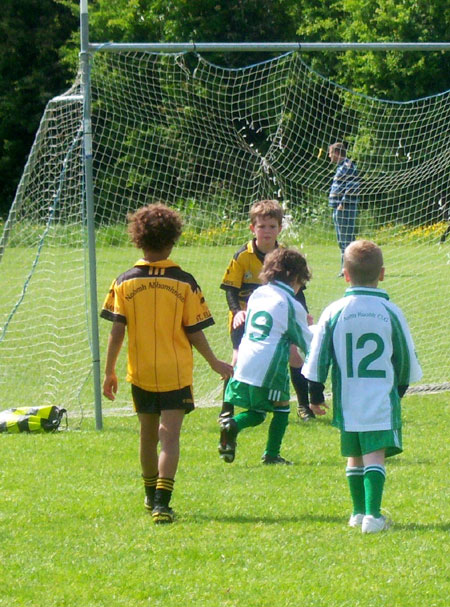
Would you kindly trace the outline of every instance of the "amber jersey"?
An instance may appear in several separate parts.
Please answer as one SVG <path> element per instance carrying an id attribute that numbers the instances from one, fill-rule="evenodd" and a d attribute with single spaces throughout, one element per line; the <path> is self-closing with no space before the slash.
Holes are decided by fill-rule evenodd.
<path id="1" fill-rule="evenodd" d="M 192 275 L 184 271 L 169 259 L 156 262 L 140 261 L 113 281 L 102 308 L 101 317 L 126 324 L 128 335 L 127 381 L 147 391 L 162 392 L 180 389 L 193 383 L 193 360 L 192 349 L 187 334 L 201 330 L 214 323 L 199 286 Z"/>
<path id="2" fill-rule="evenodd" d="M 222 279 L 221 288 L 224 289 L 231 287 L 239 289 L 239 301 L 242 309 L 246 309 L 248 300 L 250 296 L 257 287 L 261 285 L 259 277 L 264 260 L 265 254 L 258 249 L 255 243 L 255 239 L 252 239 L 238 250 L 234 255 L 228 266 Z"/>
<path id="3" fill-rule="evenodd" d="M 247 310 L 248 301 L 253 292 L 262 284 L 259 275 L 263 266 L 265 255 L 256 245 L 254 238 L 238 250 L 234 255 L 227 268 L 221 282 L 221 289 L 233 288 L 238 290 L 238 297 L 240 309 Z M 307 312 L 308 311 L 304 294 L 304 289 L 300 289 L 295 297 L 303 306 Z M 228 321 L 230 331 L 234 311 L 230 309 Z M 277 242 L 276 247 L 279 246 Z"/>

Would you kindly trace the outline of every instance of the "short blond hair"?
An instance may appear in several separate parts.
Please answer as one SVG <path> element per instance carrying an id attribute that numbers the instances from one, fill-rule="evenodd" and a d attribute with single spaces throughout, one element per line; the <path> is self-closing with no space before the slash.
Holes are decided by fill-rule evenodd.
<path id="1" fill-rule="evenodd" d="M 267 217 L 271 218 L 276 219 L 281 227 L 284 213 L 282 208 L 277 200 L 262 200 L 254 203 L 251 208 L 249 213 L 251 224 L 254 226 L 258 218 Z"/>
<path id="2" fill-rule="evenodd" d="M 383 267 L 383 255 L 380 247 L 371 241 L 365 240 L 356 240 L 349 244 L 345 249 L 343 262 L 344 267 L 348 272 L 352 284 L 364 286 L 375 282 L 379 279 L 380 273 Z"/>

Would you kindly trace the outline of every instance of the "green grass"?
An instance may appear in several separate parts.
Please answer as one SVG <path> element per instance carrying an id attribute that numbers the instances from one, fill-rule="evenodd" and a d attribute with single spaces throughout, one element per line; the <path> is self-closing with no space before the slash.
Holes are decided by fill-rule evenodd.
<path id="1" fill-rule="evenodd" d="M 387 290 L 392 300 L 401 307 L 410 325 L 424 373 L 423 383 L 430 384 L 448 381 L 448 345 L 450 338 L 448 319 L 449 312 L 448 285 L 450 281 L 450 264 L 446 263 L 445 251 L 432 245 L 417 247 L 413 243 L 398 245 L 394 243 L 383 246 L 386 269 L 386 279 L 379 286 Z M 224 292 L 220 288 L 220 283 L 227 264 L 238 247 L 221 246 L 175 247 L 172 257 L 186 270 L 192 272 L 200 284 L 217 324 L 205 331 L 218 356 L 230 359 L 231 346 L 227 330 L 227 310 Z M 306 291 L 307 303 L 316 321 L 325 305 L 342 296 L 347 285 L 343 280 L 336 277 L 339 266 L 339 257 L 335 243 L 331 246 L 312 242 L 304 242 L 303 248 L 312 269 L 313 277 Z M 129 247 L 122 249 L 101 249 L 98 254 L 99 272 L 99 297 L 101 301 L 109 286 L 111 279 L 133 263 L 139 255 L 135 248 Z M 200 398 L 206 393 L 204 386 L 214 390 L 215 399 L 220 392 L 219 383 L 214 375 L 198 357 L 196 361 L 195 387 Z M 106 345 L 109 324 L 102 321 L 100 325 L 102 348 Z M 295 245 L 300 246 L 302 241 L 296 241 Z"/>
<path id="2" fill-rule="evenodd" d="M 19 405 L 50 403 L 88 412 L 93 408 L 92 380 L 89 376 L 90 361 L 83 282 L 83 250 L 74 248 L 56 247 L 43 251 L 35 274 L 6 334 L 6 339 L 1 341 L 0 396 L 4 408 Z M 401 241 L 383 245 L 387 277 L 382 285 L 404 312 L 410 325 L 424 373 L 422 382 L 426 384 L 448 382 L 449 302 L 450 267 L 448 246 Z M 227 305 L 220 284 L 226 265 L 238 246 L 234 245 L 210 246 L 176 246 L 172 257 L 196 277 L 202 288 L 216 323 L 205 332 L 217 355 L 227 360 L 231 358 L 231 346 L 227 330 Z M 305 293 L 310 310 L 317 320 L 324 306 L 344 293 L 346 283 L 336 277 L 340 259 L 334 239 L 327 245 L 308 240 L 299 239 L 286 241 L 303 247 L 314 275 Z M 24 283 L 29 273 L 35 254 L 35 250 L 13 247 L 5 255 L 0 266 L 1 283 L 7 286 L 0 290 L 0 327 L 4 327 L 9 314 L 20 299 Z M 141 253 L 130 245 L 119 247 L 99 247 L 97 254 L 98 301 L 100 306 L 113 279 L 136 261 Z M 194 377 L 195 396 L 198 404 L 219 404 L 222 383 L 200 357 L 194 354 L 196 361 Z M 125 347 L 118 364 L 120 387 L 115 407 L 128 406 L 129 390 L 124 380 L 126 362 Z M 100 319 L 100 363 L 103 368 L 110 323 Z M 105 400 L 103 406 L 107 410 L 111 404 Z"/>
<path id="3" fill-rule="evenodd" d="M 178 516 L 175 525 L 155 527 L 143 506 L 143 491 L 138 461 L 138 430 L 136 417 L 105 417 L 105 432 L 96 432 L 87 420 L 76 432 L 77 420 L 70 420 L 69 431 L 51 435 L 2 435 L 0 526 L 1 607 L 96 607 L 125 606 L 280 607 L 296 605 L 315 607 L 418 607 L 447 607 L 449 594 L 448 565 L 449 527 L 447 447 L 450 417 L 447 394 L 407 396 L 404 400 L 404 453 L 388 462 L 384 504 L 396 525 L 386 533 L 367 537 L 346 525 L 350 509 L 343 460 L 339 455 L 339 434 L 325 419 L 302 425 L 292 417 L 283 446 L 283 454 L 295 462 L 293 467 L 263 467 L 259 461 L 266 439 L 267 423 L 240 436 L 236 461 L 226 466 L 216 454 L 218 408 L 200 409 L 187 416 L 182 433 L 182 453 L 172 502 Z"/>

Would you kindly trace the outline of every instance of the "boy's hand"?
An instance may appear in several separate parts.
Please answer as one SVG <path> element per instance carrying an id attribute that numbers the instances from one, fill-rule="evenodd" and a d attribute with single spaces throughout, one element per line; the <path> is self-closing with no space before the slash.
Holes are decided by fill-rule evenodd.
<path id="1" fill-rule="evenodd" d="M 307 322 L 308 326 L 310 326 L 314 324 L 314 319 L 312 315 L 311 314 L 307 314 Z"/>
<path id="2" fill-rule="evenodd" d="M 223 380 L 230 378 L 233 374 L 233 367 L 229 364 L 221 360 L 217 359 L 212 365 L 211 363 L 211 368 L 220 375 Z"/>
<path id="3" fill-rule="evenodd" d="M 103 384 L 103 395 L 109 399 L 109 400 L 114 401 L 118 388 L 118 382 L 116 374 L 113 373 L 105 376 Z"/>
<path id="4" fill-rule="evenodd" d="M 324 401 L 323 403 L 314 405 L 313 403 L 309 405 L 314 414 L 317 416 L 325 415 L 326 411 L 329 407 Z"/>
<path id="5" fill-rule="evenodd" d="M 245 323 L 246 313 L 246 311 L 242 310 L 241 310 L 234 315 L 232 323 L 232 328 L 235 329 Z"/>

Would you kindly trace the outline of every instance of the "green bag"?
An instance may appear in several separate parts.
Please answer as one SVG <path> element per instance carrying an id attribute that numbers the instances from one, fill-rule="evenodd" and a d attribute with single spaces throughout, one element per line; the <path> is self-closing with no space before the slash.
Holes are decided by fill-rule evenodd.
<path id="1" fill-rule="evenodd" d="M 35 433 L 50 432 L 55 432 L 59 427 L 65 413 L 66 417 L 66 427 L 67 425 L 67 413 L 66 409 L 55 406 L 42 406 L 38 407 L 23 407 L 13 408 L 0 412 L 0 432 L 14 433 L 29 432 Z"/>

